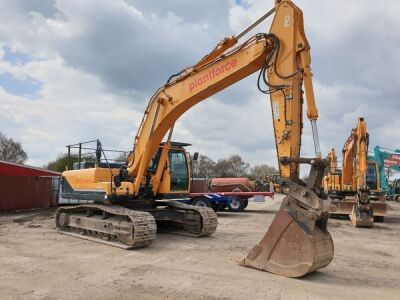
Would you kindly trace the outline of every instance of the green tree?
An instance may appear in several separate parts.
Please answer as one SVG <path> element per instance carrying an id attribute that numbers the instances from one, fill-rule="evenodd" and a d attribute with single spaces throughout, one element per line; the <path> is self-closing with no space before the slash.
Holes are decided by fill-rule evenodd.
<path id="1" fill-rule="evenodd" d="M 53 161 L 49 162 L 45 167 L 46 169 L 58 172 L 62 172 L 66 170 L 68 165 L 68 155 L 66 154 L 61 154 L 57 156 L 57 158 Z M 78 162 L 78 156 L 74 155 L 71 155 L 69 169 L 71 169 L 74 162 Z"/>
<path id="2" fill-rule="evenodd" d="M 25 163 L 28 157 L 26 152 L 22 149 L 22 147 L 20 143 L 15 141 L 11 138 L 8 138 L 5 136 L 0 132 L 0 160 L 21 164 Z"/>
<path id="3" fill-rule="evenodd" d="M 68 163 L 68 155 L 66 154 L 59 154 L 55 160 L 48 163 L 45 167 L 46 169 L 58 172 L 62 172 L 66 170 L 67 170 L 67 165 L 68 169 L 72 169 L 74 163 L 79 162 L 79 156 L 74 154 L 70 155 L 69 164 L 69 166 Z M 91 155 L 83 155 L 81 159 L 81 162 L 86 161 L 91 161 L 95 162 L 96 160 L 95 156 L 90 154 Z"/>

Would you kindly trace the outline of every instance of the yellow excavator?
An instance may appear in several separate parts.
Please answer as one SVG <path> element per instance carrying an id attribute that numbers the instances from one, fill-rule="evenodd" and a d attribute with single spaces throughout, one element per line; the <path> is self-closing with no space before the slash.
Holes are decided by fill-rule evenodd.
<path id="1" fill-rule="evenodd" d="M 341 170 L 337 168 L 337 158 L 333 148 L 327 158 L 330 162 L 330 166 L 328 174 L 324 178 L 324 188 L 332 200 L 330 214 L 333 215 L 349 215 L 354 226 L 359 227 L 373 227 L 374 218 L 377 221 L 382 221 L 386 213 L 386 206 L 384 194 L 379 191 L 379 177 L 376 163 L 368 160 L 368 152 L 369 136 L 366 127 L 366 122 L 363 118 L 359 118 L 356 127 L 352 129 L 350 134 L 345 143 L 342 152 L 343 158 Z"/>
<path id="2" fill-rule="evenodd" d="M 260 91 L 270 96 L 282 190 L 286 195 L 277 214 L 265 235 L 243 260 L 242 265 L 289 277 L 298 277 L 327 266 L 332 260 L 334 251 L 333 242 L 327 228 L 329 206 L 321 199 L 322 191 L 321 182 L 327 162 L 321 158 L 317 128 L 318 111 L 315 105 L 310 64 L 310 47 L 304 31 L 302 11 L 290 0 L 276 0 L 275 7 L 236 36 L 225 38 L 207 55 L 194 65 L 185 69 L 174 75 L 151 97 L 135 138 L 133 149 L 127 160 L 126 166 L 116 169 L 100 167 L 65 171 L 62 175 L 62 197 L 93 202 L 89 204 L 60 207 L 56 214 L 56 226 L 62 232 L 76 236 L 125 248 L 135 248 L 149 245 L 155 237 L 157 229 L 199 237 L 212 234 L 217 229 L 217 217 L 211 208 L 187 205 L 170 199 L 182 198 L 190 192 L 190 161 L 184 149 L 184 144 L 171 142 L 174 125 L 181 115 L 200 102 L 259 70 L 257 85 Z M 301 135 L 303 126 L 303 89 L 307 104 L 307 116 L 311 123 L 316 154 L 316 158 L 300 158 Z M 238 40 L 273 13 L 274 17 L 269 33 L 256 34 L 239 44 Z M 299 178 L 299 167 L 301 163 L 311 164 L 309 180 L 303 183 Z"/>
<path id="3" fill-rule="evenodd" d="M 280 174 L 273 174 L 271 180 L 273 184 L 273 186 L 274 192 L 279 193 L 281 193 L 281 187 L 279 183 L 280 181 Z"/>
<path id="4" fill-rule="evenodd" d="M 327 159 L 329 163 L 329 167 L 327 170 L 327 174 L 328 175 L 324 176 L 323 183 L 324 190 L 327 195 L 333 198 L 338 197 L 340 197 L 339 196 L 341 192 L 341 182 L 342 170 L 338 168 L 337 163 L 337 157 L 336 152 L 334 148 L 333 147 L 329 153 L 328 152 Z"/>

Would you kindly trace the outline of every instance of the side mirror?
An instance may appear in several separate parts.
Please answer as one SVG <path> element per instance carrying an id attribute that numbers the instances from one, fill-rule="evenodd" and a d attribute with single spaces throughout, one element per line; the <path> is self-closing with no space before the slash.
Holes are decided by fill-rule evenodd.
<path id="1" fill-rule="evenodd" d="M 199 156 L 199 154 L 200 153 L 196 152 L 193 154 L 193 159 L 192 157 L 193 161 L 197 161 Z"/>

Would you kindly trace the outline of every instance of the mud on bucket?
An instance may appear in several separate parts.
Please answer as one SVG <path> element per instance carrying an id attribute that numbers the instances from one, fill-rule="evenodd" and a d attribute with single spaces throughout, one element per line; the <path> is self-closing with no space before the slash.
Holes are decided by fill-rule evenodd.
<path id="1" fill-rule="evenodd" d="M 329 265 L 333 257 L 334 249 L 332 238 L 326 228 L 328 215 L 317 216 L 315 212 L 309 211 L 298 206 L 294 198 L 287 196 L 283 201 L 279 210 L 267 232 L 258 245 L 254 246 L 247 256 L 241 263 L 244 266 L 270 272 L 279 275 L 289 277 L 299 277 Z"/>

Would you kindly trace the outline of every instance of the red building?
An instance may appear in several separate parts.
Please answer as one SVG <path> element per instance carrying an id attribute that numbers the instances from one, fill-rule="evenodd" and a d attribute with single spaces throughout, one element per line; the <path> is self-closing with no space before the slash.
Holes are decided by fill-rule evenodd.
<path id="1" fill-rule="evenodd" d="M 57 205 L 58 185 L 61 175 L 61 173 L 56 172 L 40 168 L 24 165 L 12 163 L 0 160 L 0 211 L 39 208 L 46 208 Z"/>

